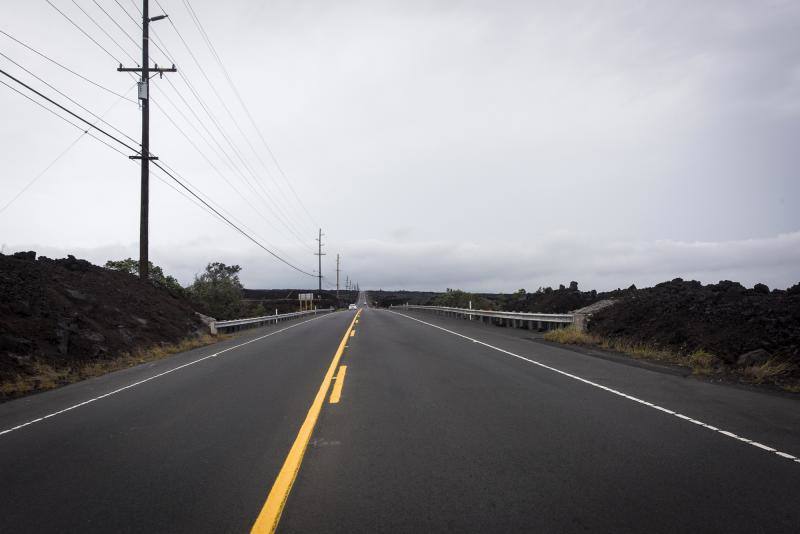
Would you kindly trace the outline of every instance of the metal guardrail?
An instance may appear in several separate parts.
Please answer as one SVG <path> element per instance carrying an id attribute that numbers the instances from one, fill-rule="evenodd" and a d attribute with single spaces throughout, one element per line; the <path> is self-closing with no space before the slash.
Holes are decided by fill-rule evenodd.
<path id="1" fill-rule="evenodd" d="M 517 320 L 522 327 L 522 323 L 527 323 L 528 328 L 533 328 L 533 323 L 537 323 L 537 327 L 542 327 L 542 323 L 549 325 L 553 324 L 560 326 L 575 323 L 575 314 L 556 314 L 534 313 L 501 311 L 487 310 L 479 310 L 467 308 L 460 308 L 433 306 L 407 305 L 401 305 L 399 306 L 390 306 L 393 308 L 427 310 L 442 313 L 446 315 L 459 316 L 466 318 L 487 318 L 491 320 L 498 319 L 504 322 L 517 326 Z"/>
<path id="2" fill-rule="evenodd" d="M 285 320 L 308 315 L 315 315 L 319 313 L 328 313 L 334 311 L 334 308 L 330 308 L 288 313 L 286 314 L 274 315 L 223 321 L 216 321 L 212 323 L 216 330 L 238 330 L 246 326 L 260 326 L 265 324 L 276 323 Z"/>

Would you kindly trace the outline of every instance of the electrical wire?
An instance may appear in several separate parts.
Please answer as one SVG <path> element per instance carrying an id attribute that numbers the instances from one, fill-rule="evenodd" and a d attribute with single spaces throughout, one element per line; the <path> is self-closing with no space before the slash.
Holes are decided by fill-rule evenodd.
<path id="1" fill-rule="evenodd" d="M 211 113 L 207 106 L 188 80 L 182 73 L 180 73 L 182 78 L 187 85 L 206 113 L 220 132 L 225 140 L 230 146 L 236 156 L 238 157 L 245 169 L 247 169 L 256 182 L 260 185 L 255 175 L 252 170 L 247 164 L 241 154 L 224 131 L 219 123 Z M 89 34 L 67 15 L 50 2 L 50 0 L 46 0 L 48 4 L 52 7 L 95 44 L 118 63 L 120 63 L 118 59 Z M 300 237 L 289 224 L 286 223 L 280 215 L 281 209 L 278 204 L 272 204 L 275 211 L 276 219 L 305 247 L 312 250 Z M 73 0 L 72 0 L 79 9 L 113 41 L 120 46 L 94 19 Z M 269 196 L 265 197 L 259 194 L 257 190 L 253 188 L 252 184 L 240 171 L 239 173 L 245 182 L 253 191 L 256 195 L 263 200 L 269 199 Z M 183 41 L 185 45 L 195 61 L 197 61 L 187 44 Z M 134 1 L 132 3 L 139 13 L 141 13 Z M 117 2 L 118 6 L 121 8 L 123 7 Z M 288 217 L 285 213 L 283 217 Z M 172 55 L 165 52 L 166 55 Z M 227 152 L 223 150 L 224 154 Z M 128 13 L 129 18 L 131 18 Z"/>
<path id="2" fill-rule="evenodd" d="M 242 165 L 249 173 L 254 182 L 242 175 L 242 179 L 255 194 L 271 204 L 271 209 L 275 210 L 277 218 L 286 229 L 296 237 L 301 244 L 310 250 L 312 250 L 291 226 L 292 224 L 290 215 L 280 205 L 272 200 L 271 193 L 266 190 L 254 171 L 245 160 L 242 155 L 220 123 L 210 111 L 209 107 L 204 101 L 185 75 L 178 73 L 200 104 Z M 212 90 L 230 119 L 258 159 L 260 159 L 248 137 L 243 131 L 214 85 L 200 62 L 171 18 L 169 22 L 197 67 Z M 264 194 L 260 195 L 254 188 L 253 183 L 260 187 Z M 288 203 L 280 188 L 277 189 Z M 163 6 L 158 2 L 159 7 L 163 10 Z M 266 167 L 261 159 L 262 165 Z"/>
<path id="3" fill-rule="evenodd" d="M 77 137 L 42 170 L 37 174 L 12 198 L 4 205 L 0 209 L 0 215 L 9 207 L 29 189 L 72 149 L 83 137 L 89 133 L 89 130 L 85 130 Z M 123 97 L 116 100 L 102 115 L 108 114 L 115 106 L 125 98 Z M 4 82 L 1 83 L 16 91 L 15 89 Z M 25 95 L 17 91 L 20 95 L 30 98 Z M 77 126 L 70 122 L 73 126 Z M 133 89 L 135 85 L 130 88 Z M 38 102 L 33 102 L 38 104 Z"/>
<path id="4" fill-rule="evenodd" d="M 100 29 L 102 33 L 116 45 L 133 63 L 137 63 L 136 59 L 112 36 L 106 31 L 104 27 L 97 22 L 87 11 L 74 0 L 71 0 L 74 5 L 96 26 Z"/>
<path id="5" fill-rule="evenodd" d="M 141 44 L 138 42 L 117 22 L 115 18 L 111 16 L 107 10 L 96 0 L 91 0 L 120 31 L 137 47 L 141 50 L 142 48 Z"/>
<path id="6" fill-rule="evenodd" d="M 244 167 L 254 180 L 251 182 L 229 155 L 227 150 L 221 145 L 195 112 L 194 107 L 188 104 L 169 78 L 166 80 L 215 143 L 227 159 L 227 163 L 241 178 L 244 182 L 265 205 L 291 236 L 310 251 L 314 251 L 297 233 L 288 222 L 290 218 L 280 205 L 274 202 L 253 171 L 244 159 L 219 122 L 214 116 L 207 105 L 187 77 L 180 70 L 179 75 L 222 136 Z M 168 59 L 172 55 L 164 44 L 162 48 L 154 38 L 153 43 Z M 197 60 L 187 43 L 183 41 L 194 61 L 202 71 L 202 67 Z M 117 4 L 134 23 L 139 27 L 135 20 L 126 9 L 116 0 Z M 254 187 L 254 183 L 262 189 L 263 195 Z M 135 3 L 131 2 L 140 15 L 141 11 Z M 158 38 L 157 32 L 152 28 L 153 37 Z M 264 218 L 262 211 L 256 210 L 260 217 Z M 213 86 L 203 71 L 205 79 Z M 189 120 L 186 121 L 196 130 Z M 275 227 L 272 223 L 267 221 L 270 226 Z M 179 110 L 173 102 L 172 106 Z M 158 5 L 163 11 L 163 6 Z M 178 36 L 183 40 L 182 36 Z M 220 102 L 224 105 L 224 101 Z"/>
<path id="7" fill-rule="evenodd" d="M 0 68 L 0 73 L 20 85 L 64 111 L 108 137 L 132 151 L 139 153 L 138 149 L 132 147 L 111 134 L 78 115 L 25 83 L 5 71 Z"/>
<path id="8" fill-rule="evenodd" d="M 0 56 L 1 56 L 41 82 L 57 93 L 82 109 L 116 132 L 125 137 L 135 144 L 137 141 L 106 121 L 104 119 L 85 107 L 43 79 L 0 51 Z"/>
<path id="9" fill-rule="evenodd" d="M 137 103 L 136 100 L 127 97 L 92 80 L 87 77 L 82 75 L 48 56 L 42 52 L 21 41 L 3 30 L 0 30 L 0 34 L 4 35 L 30 51 L 38 55 L 44 59 L 56 65 L 62 69 L 91 84 L 98 88 L 118 97 L 123 98 L 129 102 L 133 103 Z"/>
<path id="10" fill-rule="evenodd" d="M 67 15 L 57 7 L 49 0 L 45 0 L 48 4 L 60 14 L 83 34 L 100 48 L 108 55 L 118 64 L 122 63 L 110 52 L 107 49 L 84 30 Z"/>
<path id="11" fill-rule="evenodd" d="M 87 130 L 51 109 L 39 102 L 2 80 L 0 80 L 0 84 L 4 85 L 13 91 L 19 94 L 25 98 L 69 124 L 78 129 L 85 132 L 89 136 L 94 138 L 108 147 L 122 155 L 125 156 L 125 153 L 102 139 L 92 134 L 91 131 Z"/>
<path id="12" fill-rule="evenodd" d="M 313 277 L 317 276 L 305 271 L 294 265 L 264 246 L 259 242 L 227 218 L 206 202 L 163 167 L 157 160 L 152 163 L 164 172 L 190 194 L 199 200 L 220 218 L 231 226 L 248 239 L 278 260 L 297 271 L 301 273 Z"/>
<path id="13" fill-rule="evenodd" d="M 315 220 L 292 185 L 282 168 L 272 150 L 255 121 L 249 109 L 245 103 L 237 87 L 216 50 L 202 23 L 191 5 L 187 0 L 183 0 L 183 2 L 200 32 L 204 38 L 216 61 L 233 91 L 239 103 L 244 111 L 257 134 L 283 179 L 302 208 L 314 226 L 319 227 Z M 159 0 L 155 1 L 161 8 Z"/>
<path id="14" fill-rule="evenodd" d="M 273 210 L 276 218 L 289 233 L 305 247 L 313 251 L 308 244 L 303 241 L 283 219 L 279 217 L 279 213 L 275 207 L 270 208 L 266 203 L 265 197 L 259 194 L 251 182 L 244 174 L 241 169 L 226 150 L 206 126 L 194 110 L 194 107 L 190 105 L 168 77 L 167 82 L 190 111 L 201 126 L 205 130 L 227 160 L 228 166 L 241 177 L 242 181 L 253 191 L 254 195 L 265 203 L 265 206 Z M 238 157 L 240 161 L 244 161 L 242 157 L 229 138 L 220 124 L 213 115 L 205 102 L 185 75 L 179 70 L 179 74 L 189 89 L 191 93 L 198 102 L 228 145 Z M 243 165 L 247 168 L 246 164 Z"/>
<path id="15" fill-rule="evenodd" d="M 227 184 L 234 190 L 245 203 L 271 227 L 278 232 L 279 230 L 272 221 L 264 217 L 263 213 L 254 206 L 250 201 L 219 169 L 186 133 L 164 109 L 151 97 L 151 102 L 159 109 L 173 126 L 201 156 L 206 162 L 223 180 Z M 186 120 L 185 114 L 178 108 L 174 104 L 165 93 L 161 93 L 179 113 Z M 188 124 L 194 128 L 194 124 Z"/>
<path id="16" fill-rule="evenodd" d="M 295 270 L 303 274 L 314 277 L 314 275 L 300 268 L 288 261 L 265 246 L 237 225 L 184 183 L 177 176 L 158 161 L 154 159 L 153 164 L 163 172 L 183 189 L 200 202 L 214 214 L 249 240 L 278 260 Z M 140 153 L 119 139 L 70 110 L 46 96 L 1 69 L 0 73 L 33 93 L 86 124 L 92 129 L 96 130 L 123 146 L 135 152 Z M 52 113 L 61 119 L 84 132 L 124 156 L 122 151 L 90 133 L 89 129 L 84 129 L 61 115 L 0 79 L 0 83 L 8 87 L 14 91 Z"/>
<path id="17" fill-rule="evenodd" d="M 292 201 L 278 182 L 273 176 L 272 172 L 252 143 L 250 139 L 251 136 L 245 133 L 228 106 L 225 99 L 221 96 L 214 85 L 210 82 L 206 73 L 202 71 L 204 76 L 208 82 L 217 98 L 228 116 L 258 162 L 277 191 L 283 202 L 289 205 Z M 222 64 L 213 46 L 206 35 L 204 35 L 202 27 L 198 25 L 198 21 L 194 21 L 195 25 L 220 66 L 235 94 L 239 91 L 232 84 L 227 71 Z M 269 194 L 259 180 L 258 184 L 267 195 L 273 194 L 271 190 Z M 288 212 L 283 212 L 288 221 L 293 219 Z M 252 169 L 248 168 L 251 174 L 256 180 L 256 174 Z M 299 220 L 295 218 L 291 224 L 298 224 Z M 300 205 L 303 210 L 307 211 L 300 200 Z M 312 225 L 315 225 L 313 219 L 309 218 Z M 303 221 L 299 226 L 303 226 L 307 221 Z M 247 115 L 249 111 L 245 109 Z M 236 98 L 240 98 L 239 94 Z"/>

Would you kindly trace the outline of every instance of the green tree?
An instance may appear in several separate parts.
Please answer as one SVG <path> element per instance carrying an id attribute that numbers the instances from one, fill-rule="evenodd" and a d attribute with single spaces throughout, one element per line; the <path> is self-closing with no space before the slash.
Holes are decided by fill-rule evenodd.
<path id="1" fill-rule="evenodd" d="M 431 300 L 431 304 L 435 306 L 453 307 L 460 308 L 468 308 L 471 300 L 473 309 L 491 309 L 491 302 L 484 298 L 462 290 L 447 288 L 445 293 L 438 295 Z"/>
<path id="2" fill-rule="evenodd" d="M 242 286 L 238 274 L 241 270 L 241 266 L 235 265 L 229 266 L 223 263 L 215 262 L 208 264 L 205 271 L 201 275 L 196 275 L 194 281 L 187 289 L 190 297 L 195 304 L 203 313 L 218 319 L 228 319 L 237 318 L 242 310 Z"/>
<path id="3" fill-rule="evenodd" d="M 166 288 L 174 294 L 178 294 L 183 295 L 185 291 L 177 279 L 169 275 L 165 275 L 162 268 L 153 264 L 152 262 L 148 262 L 149 268 L 148 278 L 154 285 Z M 137 276 L 139 275 L 139 261 L 131 258 L 116 261 L 110 260 L 106 262 L 105 268 L 118 271 Z"/>

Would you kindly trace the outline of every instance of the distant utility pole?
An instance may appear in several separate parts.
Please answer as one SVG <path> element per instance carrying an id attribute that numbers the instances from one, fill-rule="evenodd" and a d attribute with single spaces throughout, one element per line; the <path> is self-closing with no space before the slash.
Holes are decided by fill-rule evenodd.
<path id="1" fill-rule="evenodd" d="M 318 276 L 319 286 L 318 288 L 321 293 L 322 290 L 322 279 L 321 262 L 322 256 L 327 255 L 324 253 L 322 253 L 322 245 L 323 247 L 322 238 L 324 235 L 319 228 L 319 236 L 316 240 L 318 241 L 318 252 L 313 254 L 318 255 Z"/>
<path id="2" fill-rule="evenodd" d="M 161 20 L 169 16 L 164 14 L 149 18 L 149 0 L 142 0 L 142 64 L 135 68 L 124 68 L 121 64 L 117 70 L 121 72 L 140 72 L 141 76 L 138 86 L 138 96 L 140 101 L 142 117 L 142 128 L 141 155 L 130 156 L 131 159 L 141 159 L 140 236 L 139 273 L 141 279 L 146 280 L 149 274 L 148 241 L 149 215 L 149 161 L 159 159 L 150 155 L 149 148 L 149 81 L 151 73 L 156 73 L 162 76 L 164 72 L 178 72 L 174 64 L 169 68 L 159 68 L 157 64 L 152 69 L 149 65 L 149 22 Z"/>
<path id="3" fill-rule="evenodd" d="M 336 265 L 336 297 L 338 301 L 339 295 L 340 272 L 340 256 L 337 252 Z"/>

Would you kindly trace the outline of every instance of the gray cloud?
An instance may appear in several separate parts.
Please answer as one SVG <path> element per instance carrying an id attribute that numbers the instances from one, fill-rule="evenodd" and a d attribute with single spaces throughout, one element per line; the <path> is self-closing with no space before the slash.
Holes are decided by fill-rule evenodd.
<path id="1" fill-rule="evenodd" d="M 773 288 L 785 288 L 800 282 L 800 231 L 767 238 L 720 242 L 684 242 L 668 240 L 645 242 L 599 242 L 585 235 L 563 233 L 554 235 L 523 248 L 510 243 L 499 242 L 488 245 L 471 242 L 414 241 L 394 242 L 375 240 L 361 240 L 343 244 L 346 271 L 359 273 L 358 280 L 364 288 L 444 290 L 448 286 L 480 291 L 512 291 L 523 287 L 531 291 L 541 286 L 553 286 L 575 280 L 585 289 L 607 290 L 634 284 L 641 287 L 678 277 L 710 283 L 728 279 L 740 281 L 749 286 L 762 281 Z M 298 280 L 255 251 L 243 253 L 232 247 L 222 249 L 194 244 L 154 250 L 155 260 L 186 284 L 210 260 L 244 265 L 242 279 L 248 287 L 296 287 Z M 136 248 L 132 245 L 73 250 L 31 246 L 14 248 L 6 251 L 34 249 L 45 256 L 58 257 L 73 253 L 101 264 L 110 259 L 135 256 Z M 329 285 L 335 282 L 331 258 L 327 258 L 324 269 Z M 303 287 L 315 287 L 315 281 L 306 281 Z"/>
<path id="2" fill-rule="evenodd" d="M 220 2 L 192 1 L 256 119 L 308 209 L 327 233 L 327 276 L 336 251 L 342 253 L 346 272 L 369 286 L 509 290 L 575 280 L 600 289 L 651 283 L 681 275 L 713 282 L 723 277 L 783 286 L 796 282 L 800 152 L 795 145 L 800 135 L 800 4 L 792 1 L 746 2 L 546 2 Z M 125 158 L 85 138 L 9 209 L 0 214 L 0 240 L 15 248 L 31 242 L 105 262 L 108 256 L 135 256 L 138 231 L 138 169 Z M 154 98 L 170 112 L 153 111 L 153 150 L 246 227 L 306 270 L 314 269 L 313 247 L 316 227 L 286 190 L 258 171 L 270 199 L 262 201 L 230 164 L 165 101 L 179 99 L 167 82 L 155 79 Z M 152 257 L 186 281 L 209 260 L 243 264 L 250 285 L 312 286 L 313 281 L 287 270 L 169 188 L 153 180 L 151 231 Z M 6 111 L 0 137 L 6 151 L 0 206 L 79 134 L 1 86 L 0 103 Z M 3 28 L 118 91 L 127 91 L 133 82 L 115 71 L 116 65 L 43 3 L 14 0 Z M 99 113 L 116 101 L 0 37 L 0 49 Z M 261 168 L 168 24 L 156 30 L 253 168 Z M 178 1 L 164 3 L 227 103 L 237 102 Z M 135 137 L 139 127 L 136 104 L 118 103 L 106 118 Z M 240 194 L 235 191 L 171 125 L 168 118 L 178 121 Z M 304 240 L 302 246 L 284 227 L 285 222 Z M 289 221 L 275 213 L 277 202 Z M 188 99 L 190 92 L 172 77 Z"/>

